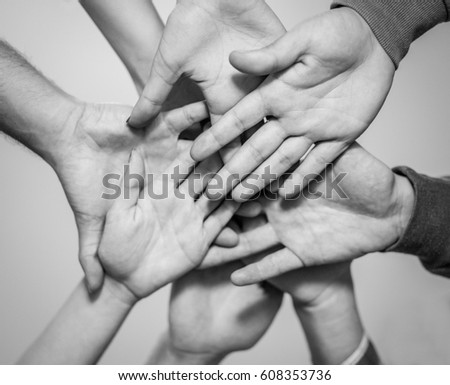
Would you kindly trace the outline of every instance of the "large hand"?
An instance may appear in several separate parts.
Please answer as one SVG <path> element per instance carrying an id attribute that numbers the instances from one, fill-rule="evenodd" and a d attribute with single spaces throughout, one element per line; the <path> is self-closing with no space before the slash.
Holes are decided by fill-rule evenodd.
<path id="1" fill-rule="evenodd" d="M 178 0 L 176 7 L 169 17 L 147 84 L 131 116 L 130 123 L 133 127 L 142 127 L 157 115 L 177 79 L 183 76 L 189 77 L 199 85 L 206 98 L 212 119 L 222 115 L 232 107 L 249 92 L 255 89 L 263 80 L 261 76 L 244 75 L 231 66 L 228 59 L 231 52 L 236 49 L 248 50 L 260 48 L 270 43 L 283 34 L 285 30 L 280 21 L 263 0 Z"/>
<path id="2" fill-rule="evenodd" d="M 256 90 L 247 96 L 226 114 L 219 122 L 197 139 L 192 149 L 192 157 L 198 161 L 206 158 L 266 117 L 270 120 L 249 139 L 219 173 L 217 178 L 226 178 L 230 175 L 238 175 L 241 180 L 250 174 L 252 186 L 238 185 L 233 192 L 233 198 L 240 202 L 248 199 L 270 182 L 269 177 L 262 178 L 270 165 L 270 172 L 277 179 L 300 160 L 314 144 L 315 146 L 285 183 L 280 191 L 282 195 L 291 197 L 298 193 L 313 176 L 318 174 L 364 132 L 376 116 L 382 106 L 391 86 L 395 69 L 392 62 L 376 39 L 366 22 L 354 10 L 343 8 L 324 13 L 302 23 L 266 48 L 248 52 L 233 52 L 230 58 L 232 64 L 244 73 L 255 75 L 271 74 Z M 215 189 L 215 197 L 219 197 L 227 192 L 224 188 L 219 195 Z"/>
<path id="3" fill-rule="evenodd" d="M 264 250 L 281 242 L 286 247 L 243 269 L 234 273 L 231 278 L 236 285 L 248 284 L 265 280 L 302 267 L 349 261 L 369 253 L 385 250 L 400 238 L 409 221 L 414 200 L 414 191 L 409 181 L 404 177 L 394 174 L 388 167 L 361 148 L 358 144 L 354 144 L 310 186 L 308 191 L 295 200 L 269 199 L 262 201 L 269 223 L 256 231 L 248 231 L 235 249 L 225 250 L 214 247 L 209 254 L 210 265 L 244 257 Z M 335 178 L 339 175 L 343 176 L 337 188 Z M 257 234 L 264 234 L 263 238 Z"/>
<path id="4" fill-rule="evenodd" d="M 327 302 L 333 295 L 337 286 L 346 287 L 348 292 L 353 292 L 353 288 L 350 267 L 350 262 L 339 263 L 321 266 L 314 266 L 304 269 L 300 269 L 286 273 L 280 276 L 270 279 L 270 284 L 282 291 L 291 295 L 296 306 L 307 307 L 315 307 Z M 240 218 L 242 231 L 247 234 L 250 231 L 256 231 L 267 224 L 267 220 L 263 214 L 253 218 Z M 256 261 L 260 260 L 270 254 L 270 249 L 265 251 L 244 260 L 245 264 L 249 264 L 251 260 Z M 287 249 L 283 252 L 288 253 Z"/>
<path id="5" fill-rule="evenodd" d="M 94 291 L 102 284 L 103 271 L 97 257 L 97 251 L 107 211 L 112 206 L 112 201 L 100 198 L 105 190 L 103 179 L 107 174 L 121 175 L 132 148 L 141 148 L 153 173 L 161 172 L 174 160 L 185 143 L 178 140 L 178 133 L 208 116 L 203 102 L 174 111 L 160 114 L 146 130 L 133 131 L 124 123 L 131 110 L 131 107 L 111 105 L 84 105 L 78 123 L 62 142 L 66 144 L 55 167 L 75 216 L 79 233 L 80 245 L 79 259 L 86 274 L 89 289 Z"/>
<path id="6" fill-rule="evenodd" d="M 129 180 L 124 174 L 121 184 L 121 194 L 107 213 L 104 229 L 99 248 L 99 258 L 107 274 L 117 281 L 123 283 L 137 299 L 145 297 L 198 266 L 208 251 L 209 247 L 231 218 L 238 206 L 234 203 L 228 200 L 221 205 L 204 204 L 198 198 L 202 192 L 206 181 L 201 183 L 193 183 L 194 177 L 190 170 L 194 163 L 185 150 L 167 170 L 164 174 L 152 174 L 152 181 L 147 177 L 140 181 L 136 178 Z M 139 150 L 134 150 L 130 156 L 129 174 L 147 176 L 148 170 Z M 207 164 L 200 164 L 197 170 L 201 181 L 220 166 L 220 159 L 209 159 Z M 169 177 L 178 174 L 179 180 L 185 180 L 180 184 Z"/>
<path id="7" fill-rule="evenodd" d="M 249 349 L 257 343 L 270 326 L 282 302 L 282 293 L 269 285 L 253 285 L 245 287 L 234 286 L 229 279 L 231 273 L 244 265 L 240 261 L 223 266 L 199 271 L 193 271 L 174 283 L 172 289 L 169 318 L 170 326 L 170 341 L 173 349 L 194 355 L 208 356 L 210 361 L 218 363 L 223 357 L 232 352 Z"/>

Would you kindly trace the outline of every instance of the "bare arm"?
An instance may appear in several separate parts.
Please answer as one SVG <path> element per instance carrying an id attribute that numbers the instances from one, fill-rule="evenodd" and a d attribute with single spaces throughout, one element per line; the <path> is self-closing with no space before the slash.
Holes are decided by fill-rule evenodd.
<path id="1" fill-rule="evenodd" d="M 54 167 L 57 158 L 62 155 L 60 143 L 66 141 L 81 113 L 81 104 L 53 84 L 31 65 L 5 41 L 0 40 L 0 131 L 14 138 L 36 153 Z"/>
<path id="2" fill-rule="evenodd" d="M 151 0 L 80 0 L 81 4 L 86 11 L 109 42 L 128 70 L 139 92 L 141 92 L 146 81 L 163 32 L 164 25 L 155 8 Z"/>
<path id="3" fill-rule="evenodd" d="M 86 289 L 86 285 L 81 282 L 76 288 L 65 304 L 45 330 L 25 353 L 19 361 L 20 364 L 93 364 L 97 362 L 117 332 L 136 301 L 134 296 L 121 286 L 107 277 L 102 288 L 97 294 L 90 295 Z"/>

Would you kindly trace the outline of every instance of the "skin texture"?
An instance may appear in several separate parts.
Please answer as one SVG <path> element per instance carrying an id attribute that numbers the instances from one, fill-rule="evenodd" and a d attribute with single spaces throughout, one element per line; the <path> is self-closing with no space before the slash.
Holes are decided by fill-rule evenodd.
<path id="1" fill-rule="evenodd" d="M 186 195 L 182 198 L 174 192 L 186 194 L 189 189 L 183 184 L 166 184 L 170 197 L 164 200 L 151 199 L 146 192 L 140 199 L 143 186 L 137 179 L 131 179 L 128 184 L 125 171 L 121 183 L 121 195 L 108 210 L 99 248 L 99 257 L 107 273 L 101 288 L 94 293 L 89 293 L 86 286 L 81 282 L 49 325 L 21 358 L 20 363 L 33 364 L 91 364 L 96 363 L 137 301 L 149 295 L 166 284 L 182 276 L 199 264 L 214 240 L 236 211 L 237 205 L 230 201 L 218 207 L 203 206 L 195 201 L 195 197 Z M 139 149 L 134 149 L 125 162 L 130 174 L 144 175 L 146 171 L 145 158 Z M 180 167 L 182 177 L 186 178 L 194 163 L 188 154 L 189 146 L 166 171 L 171 173 L 175 167 Z M 161 172 L 153 183 L 154 191 L 161 191 L 162 179 Z M 216 163 L 200 169 L 207 171 L 216 169 L 220 163 Z M 199 195 L 202 189 L 195 186 L 191 193 Z"/>
<path id="2" fill-rule="evenodd" d="M 118 175 L 123 174 L 123 167 L 126 163 L 133 148 L 140 148 L 149 166 L 149 172 L 156 173 L 162 172 L 176 157 L 187 143 L 183 141 L 178 142 L 178 135 L 193 124 L 207 117 L 207 110 L 202 102 L 182 109 L 160 114 L 146 130 L 134 131 L 124 123 L 131 108 L 125 106 L 81 104 L 78 105 L 79 116 L 73 128 L 67 127 L 65 140 L 59 144 L 61 156 L 55 163 L 54 167 L 62 184 L 69 202 L 74 212 L 79 233 L 80 249 L 79 259 L 87 275 L 90 289 L 94 291 L 100 287 L 103 277 L 103 269 L 98 259 L 97 252 L 104 224 L 105 216 L 114 201 L 102 199 L 102 193 L 106 192 L 102 182 L 104 176 L 111 173 Z"/>
<path id="3" fill-rule="evenodd" d="M 179 185 L 165 182 L 161 174 L 152 181 L 151 190 L 156 193 L 167 191 L 166 199 L 152 199 L 148 193 L 149 181 L 147 177 L 143 185 L 135 178 L 126 183 L 126 177 L 121 180 L 121 197 L 116 200 L 107 214 L 99 249 L 99 258 L 108 275 L 125 285 L 138 299 L 148 296 L 166 284 L 175 280 L 198 266 L 206 255 L 211 244 L 232 217 L 238 206 L 230 200 L 220 205 L 202 205 L 196 198 L 201 194 L 203 187 L 198 184 L 193 191 L 194 196 L 189 195 L 188 179 Z M 172 175 L 175 169 L 179 169 L 183 178 L 188 176 L 194 164 L 186 150 L 167 170 L 166 174 Z M 138 149 L 133 150 L 130 159 L 130 174 L 147 175 L 146 164 Z M 213 165 L 202 169 L 206 175 L 217 166 Z"/>
<path id="4" fill-rule="evenodd" d="M 142 127 L 156 117 L 174 84 L 181 77 L 187 77 L 199 85 L 206 99 L 213 123 L 248 93 L 256 88 L 263 80 L 261 76 L 244 75 L 230 65 L 227 57 L 235 49 L 249 50 L 264 47 L 286 32 L 280 21 L 263 0 L 244 0 L 239 2 L 232 0 L 179 0 L 169 18 L 163 34 L 159 48 L 154 60 L 149 79 L 139 100 L 132 112 L 130 123 L 133 127 Z"/>
<path id="5" fill-rule="evenodd" d="M 242 202 L 266 186 L 269 182 L 261 177 L 268 166 L 275 180 L 293 167 L 297 167 L 279 192 L 286 197 L 296 196 L 315 175 L 319 174 L 354 142 L 368 127 L 380 110 L 390 89 L 395 71 L 394 65 L 377 41 L 369 27 L 361 17 L 351 9 L 341 8 L 324 13 L 301 23 L 272 44 L 262 49 L 245 52 L 239 51 L 231 53 L 230 62 L 241 72 L 253 75 L 269 75 L 262 84 L 224 115 L 221 120 L 196 140 L 191 154 L 195 160 L 205 159 L 267 116 L 270 120 L 248 140 L 218 174 L 217 178 L 224 178 L 234 174 L 242 181 L 248 174 L 253 174 L 253 188 L 240 184 L 233 190 L 233 199 Z M 314 147 L 299 166 L 298 161 L 306 154 L 314 143 Z M 229 191 L 223 189 L 222 194 L 216 194 L 215 199 L 220 198 Z"/>
<path id="6" fill-rule="evenodd" d="M 319 266 L 295 270 L 269 280 L 270 285 L 289 295 L 292 300 L 293 306 L 306 336 L 311 355 L 312 363 L 317 364 L 340 364 L 355 351 L 362 338 L 364 330 L 357 308 L 349 262 Z M 240 218 L 242 231 L 257 230 L 267 224 L 267 218 L 261 214 L 255 217 Z M 271 254 L 269 250 L 244 259 L 245 264 L 249 264 L 262 259 L 266 256 Z"/>
<path id="7" fill-rule="evenodd" d="M 264 251 L 281 243 L 285 248 L 274 252 L 263 259 L 233 273 L 231 280 L 238 285 L 256 283 L 302 267 L 349 261 L 369 253 L 386 250 L 400 238 L 406 227 L 411 216 L 414 199 L 414 191 L 409 181 L 405 178 L 394 174 L 388 167 L 361 148 L 358 144 L 354 144 L 335 162 L 332 171 L 329 167 L 332 179 L 341 172 L 347 174 L 339 185 L 347 196 L 341 197 L 335 192 L 327 196 L 327 186 L 330 182 L 326 174 L 297 199 L 291 200 L 278 199 L 261 201 L 269 223 L 256 231 L 252 230 L 242 236 L 239 245 L 235 248 L 228 250 L 213 248 L 208 259 L 204 263 L 204 267 L 226 262 Z"/>
<path id="8" fill-rule="evenodd" d="M 219 267 L 210 269 L 193 271 L 181 278 L 173 284 L 169 309 L 170 341 L 173 349 L 196 356 L 210 357 L 210 361 L 218 361 L 231 352 L 249 349 L 255 345 L 265 333 L 271 324 L 279 309 L 283 298 L 282 292 L 269 285 L 251 285 L 244 288 L 237 287 L 230 282 L 229 277 L 233 271 L 243 266 L 242 262 L 235 262 Z"/>

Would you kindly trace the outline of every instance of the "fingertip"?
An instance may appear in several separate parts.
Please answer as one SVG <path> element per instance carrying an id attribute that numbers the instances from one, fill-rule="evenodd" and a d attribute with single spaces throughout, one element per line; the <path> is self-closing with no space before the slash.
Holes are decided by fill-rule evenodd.
<path id="1" fill-rule="evenodd" d="M 252 51 L 234 51 L 230 54 L 229 59 L 231 65 L 241 72 L 249 74 L 258 75 L 269 75 L 271 66 L 267 62 L 268 58 L 264 53 L 259 50 L 254 50 Z"/>
<path id="2" fill-rule="evenodd" d="M 233 230 L 231 228 L 227 227 L 220 233 L 215 242 L 216 245 L 222 247 L 231 248 L 236 247 L 239 243 L 239 237 L 237 233 Z"/>
<path id="3" fill-rule="evenodd" d="M 241 286 L 239 287 L 246 286 L 250 285 L 254 283 L 256 283 L 250 280 L 246 273 L 246 268 L 242 268 L 232 273 L 230 277 L 231 282 L 236 286 Z"/>
<path id="4" fill-rule="evenodd" d="M 234 201 L 241 204 L 248 202 L 257 192 L 253 191 L 254 190 L 249 190 L 243 187 L 242 188 L 242 184 L 240 184 L 232 191 L 231 196 Z"/>
<path id="5" fill-rule="evenodd" d="M 148 102 L 141 97 L 136 104 L 133 109 L 130 116 L 127 121 L 127 125 L 133 128 L 138 129 L 142 129 L 149 125 L 153 119 L 157 116 L 161 108 L 155 105 Z"/>
<path id="6" fill-rule="evenodd" d="M 85 272 L 85 282 L 87 289 L 90 294 L 93 294 L 100 290 L 103 284 L 104 277 L 104 273 L 102 267 L 98 261 L 94 261 L 91 265 Z"/>

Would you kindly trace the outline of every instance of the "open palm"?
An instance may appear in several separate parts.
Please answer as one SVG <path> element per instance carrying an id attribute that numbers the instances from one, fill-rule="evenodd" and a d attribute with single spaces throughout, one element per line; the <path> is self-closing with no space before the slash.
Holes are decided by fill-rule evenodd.
<path id="1" fill-rule="evenodd" d="M 56 171 L 61 181 L 69 202 L 74 212 L 79 233 L 80 245 L 79 259 L 87 277 L 89 287 L 95 291 L 102 283 L 103 271 L 97 257 L 97 252 L 106 214 L 112 204 L 112 200 L 102 199 L 102 193 L 107 192 L 102 179 L 108 174 L 121 175 L 130 153 L 134 147 L 141 149 L 148 163 L 151 172 L 161 172 L 174 160 L 184 143 L 178 140 L 178 136 L 181 131 L 188 128 L 195 122 L 207 118 L 207 112 L 203 102 L 177 110 L 160 114 L 146 130 L 134 131 L 124 123 L 132 108 L 126 106 L 110 105 L 86 105 L 78 124 L 74 129 L 63 157 L 56 167 Z"/>
<path id="2" fill-rule="evenodd" d="M 260 48 L 270 43 L 283 34 L 285 30 L 278 18 L 264 1 L 258 0 L 179 0 L 169 18 L 146 86 L 131 116 L 130 123 L 133 127 L 141 127 L 157 115 L 173 86 L 180 77 L 185 76 L 196 82 L 204 93 L 213 121 L 231 108 L 249 92 L 255 89 L 263 80 L 261 76 L 244 75 L 231 66 L 228 59 L 231 52 L 236 49 L 246 50 Z"/>
<path id="3" fill-rule="evenodd" d="M 151 181 L 146 177 L 143 184 L 136 179 L 131 179 L 128 184 L 122 176 L 121 196 L 116 200 L 106 216 L 105 225 L 99 248 L 99 257 L 108 275 L 117 281 L 122 283 L 138 298 L 146 297 L 161 287 L 198 266 L 206 254 L 209 247 L 231 218 L 238 206 L 231 201 L 225 202 L 217 208 L 210 205 L 203 205 L 196 199 L 203 190 L 199 186 L 192 197 L 188 192 L 187 180 L 178 186 L 172 182 L 168 182 L 161 174 Z M 183 170 L 181 175 L 188 176 L 190 168 L 194 165 L 186 151 L 166 170 L 165 175 L 173 175 L 175 169 Z M 148 174 L 148 169 L 139 150 L 133 150 L 130 159 L 130 173 L 143 176 Z M 166 190 L 166 195 L 159 198 L 152 197 L 149 192 L 161 194 Z"/>
<path id="4" fill-rule="evenodd" d="M 313 177 L 323 171 L 327 164 L 332 162 L 365 131 L 381 109 L 392 83 L 394 72 L 394 65 L 362 18 L 351 9 L 337 9 L 319 15 L 298 25 L 275 42 L 264 49 L 247 52 L 234 52 L 230 58 L 232 64 L 246 74 L 259 75 L 270 74 L 260 86 L 242 100 L 208 131 L 198 138 L 192 150 L 193 159 L 201 160 L 209 156 L 266 117 L 269 121 L 255 133 L 227 163 L 217 177 L 226 177 L 231 174 L 238 174 L 241 180 L 250 174 L 254 180 L 252 187 L 238 185 L 233 192 L 233 198 L 242 202 L 267 185 L 270 181 L 262 177 L 268 168 L 277 179 L 294 166 L 298 167 L 280 190 L 282 195 L 291 197 L 298 193 Z M 300 165 L 295 165 L 306 155 Z"/>
<path id="5" fill-rule="evenodd" d="M 232 276 L 233 282 L 240 285 L 253 283 L 272 278 L 303 267 L 350 261 L 369 253 L 385 250 L 400 238 L 409 220 L 412 209 L 414 193 L 408 180 L 394 173 L 385 165 L 355 143 L 311 185 L 309 190 L 295 200 L 285 200 L 281 198 L 271 200 L 264 198 L 261 202 L 268 219 L 267 225 L 243 234 L 238 247 L 228 250 L 217 247 L 213 248 L 203 266 L 209 266 L 241 258 L 264 251 L 281 244 L 285 247 L 236 272 Z M 344 176 L 339 185 L 341 189 L 339 194 L 328 187 L 335 177 L 340 174 Z"/>

